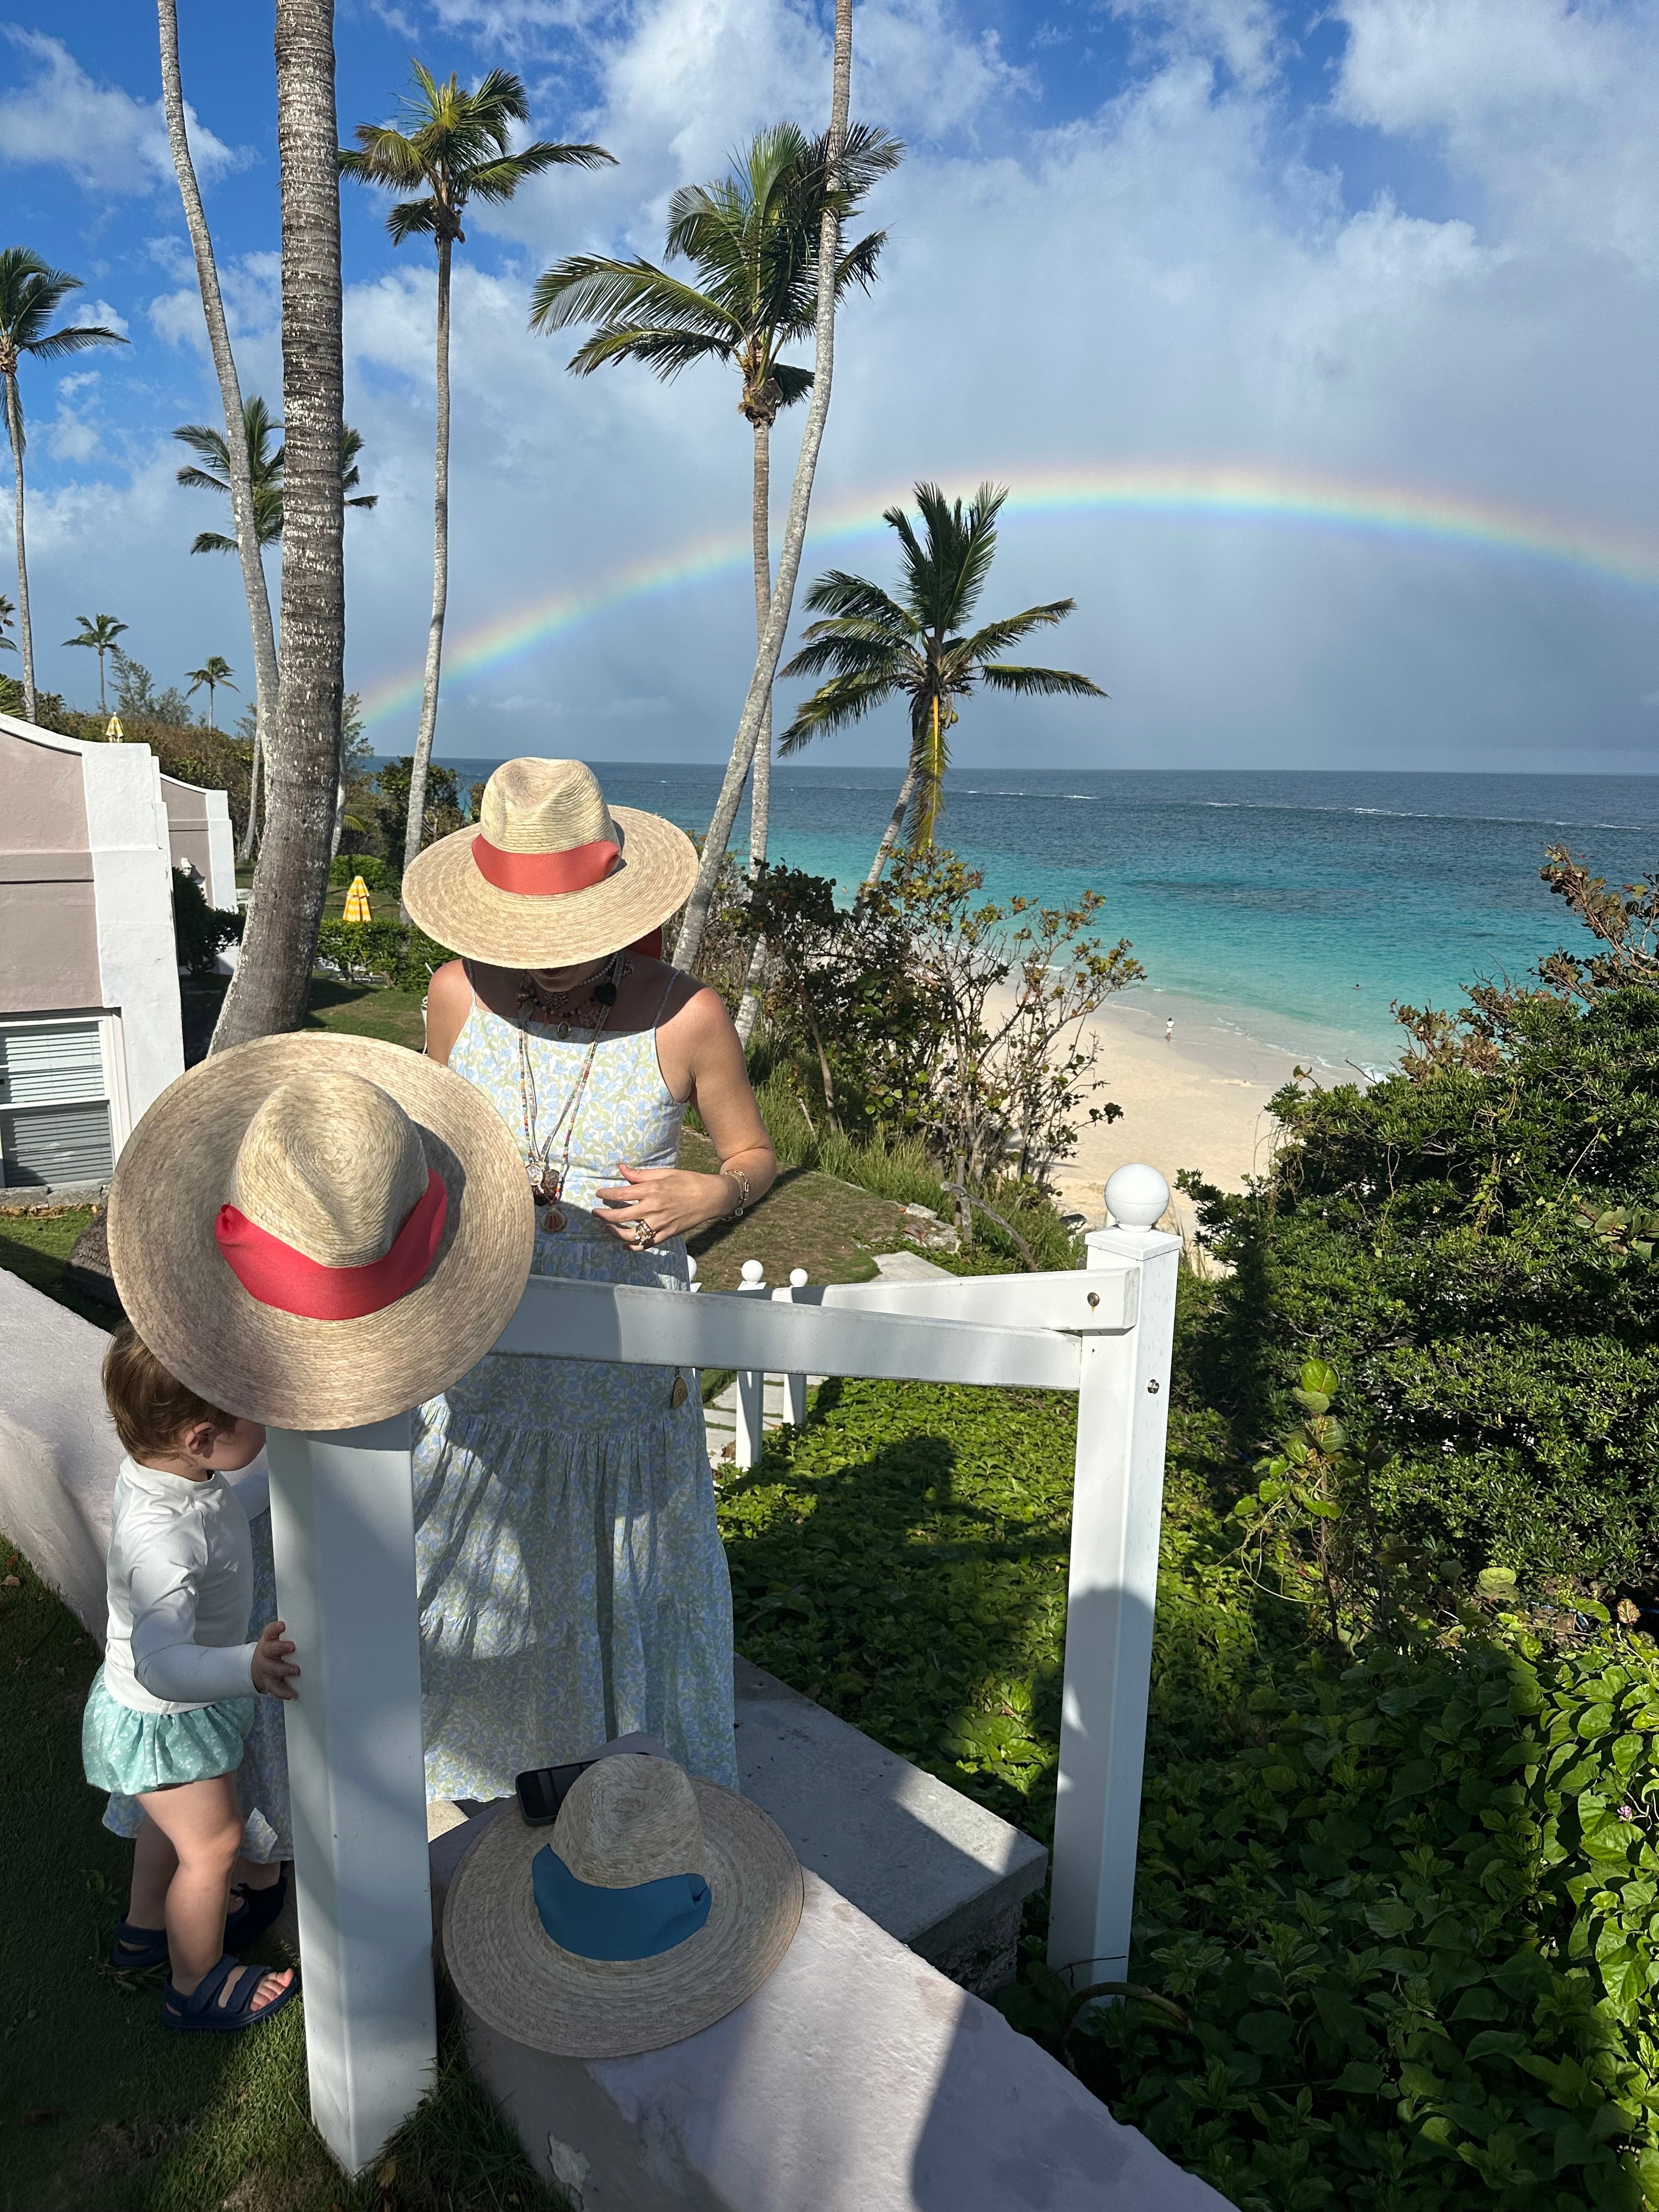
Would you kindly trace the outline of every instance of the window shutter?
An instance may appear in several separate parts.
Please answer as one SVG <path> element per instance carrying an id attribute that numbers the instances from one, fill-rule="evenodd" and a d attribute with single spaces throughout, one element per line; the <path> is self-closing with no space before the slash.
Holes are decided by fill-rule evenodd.
<path id="1" fill-rule="evenodd" d="M 112 1145 L 98 1022 L 0 1026 L 0 1153 L 7 1186 L 58 1186 L 106 1181 L 112 1171 Z"/>

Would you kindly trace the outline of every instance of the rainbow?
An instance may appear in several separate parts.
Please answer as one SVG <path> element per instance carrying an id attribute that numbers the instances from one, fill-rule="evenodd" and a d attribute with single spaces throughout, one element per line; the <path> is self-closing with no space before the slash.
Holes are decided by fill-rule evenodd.
<path id="1" fill-rule="evenodd" d="M 1350 536 L 1541 564 L 1592 582 L 1643 592 L 1659 590 L 1659 543 L 1477 497 L 1317 474 L 1273 466 L 1146 461 L 1079 469 L 1009 467 L 983 473 L 1014 487 L 1004 514 L 1006 522 L 1094 514 L 1316 528 Z M 659 556 L 619 568 L 586 589 L 550 592 L 466 632 L 448 647 L 444 673 L 449 683 L 497 668 L 612 609 L 659 599 L 749 570 L 751 555 L 746 530 L 704 536 Z M 877 533 L 884 508 L 909 497 L 908 483 L 832 496 L 814 509 L 810 550 Z M 418 661 L 364 689 L 362 714 L 368 726 L 413 709 L 422 695 Z"/>

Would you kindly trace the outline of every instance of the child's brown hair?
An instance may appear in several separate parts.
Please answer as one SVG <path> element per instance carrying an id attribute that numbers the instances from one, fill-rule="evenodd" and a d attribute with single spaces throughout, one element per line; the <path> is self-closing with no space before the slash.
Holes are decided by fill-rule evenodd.
<path id="1" fill-rule="evenodd" d="M 130 1322 L 123 1322 L 114 1334 L 102 1366 L 102 1382 L 106 1401 L 121 1443 L 130 1455 L 168 1454 L 178 1449 L 181 1432 L 205 1419 L 217 1434 L 234 1427 L 234 1418 L 201 1398 L 167 1371 L 136 1334 Z"/>

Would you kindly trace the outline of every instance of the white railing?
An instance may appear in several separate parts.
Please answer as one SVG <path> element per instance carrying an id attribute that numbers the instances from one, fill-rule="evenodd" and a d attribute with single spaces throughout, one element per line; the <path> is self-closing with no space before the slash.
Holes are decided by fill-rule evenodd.
<path id="1" fill-rule="evenodd" d="M 720 1296 L 533 1277 L 496 1352 L 738 1372 L 738 1452 L 759 1453 L 765 1375 L 780 1374 L 803 1419 L 807 1374 L 1076 1390 L 1079 1409 L 1048 1956 L 1077 1987 L 1127 1971 L 1148 1695 L 1179 1237 L 1156 1231 L 1170 1195 L 1161 1176 L 1140 1168 L 1120 1170 L 1106 1188 L 1114 1225 L 1088 1237 L 1085 1271 L 813 1286 L 795 1270 L 787 1290 L 768 1290 L 755 1262 L 741 1291 Z M 271 1431 L 270 1452 L 278 1606 L 306 1660 L 301 1696 L 286 1712 L 313 2114 L 347 2171 L 365 2167 L 424 2092 L 435 2052 L 408 1415 L 370 1428 L 318 1436 Z"/>

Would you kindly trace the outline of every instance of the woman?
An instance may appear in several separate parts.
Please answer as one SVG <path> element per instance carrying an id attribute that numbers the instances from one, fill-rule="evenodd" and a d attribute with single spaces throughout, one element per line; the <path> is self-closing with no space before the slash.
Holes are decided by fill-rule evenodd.
<path id="1" fill-rule="evenodd" d="M 733 1027 L 718 995 L 657 957 L 660 925 L 688 896 L 697 863 L 690 839 L 661 817 L 607 805 L 593 774 L 580 763 L 519 759 L 499 768 L 485 787 L 479 824 L 428 847 L 405 875 L 404 901 L 420 927 L 463 954 L 433 975 L 427 1016 L 427 1052 L 484 1091 L 515 1135 L 537 1199 L 536 1273 L 687 1291 L 684 1237 L 757 1200 L 777 1172 Z M 598 1742 L 637 1729 L 659 1737 L 690 1771 L 735 1787 L 730 1584 L 718 1534 L 700 1397 L 690 1370 L 494 1354 L 416 1415 L 416 1528 L 428 1796 L 487 1801 L 510 1793 L 520 1768 L 571 1760 Z M 677 1166 L 681 1122 L 694 1103 L 722 1165 L 711 1176 Z"/>

